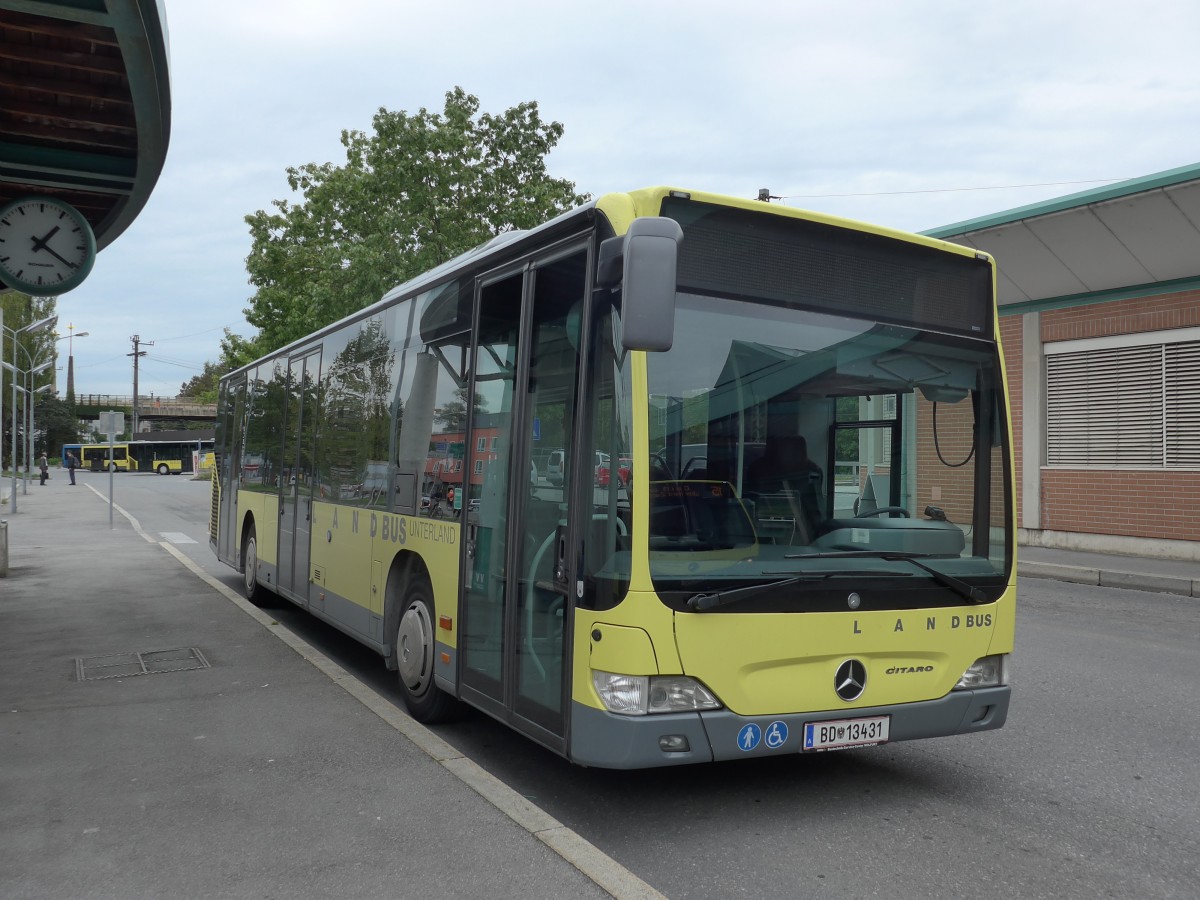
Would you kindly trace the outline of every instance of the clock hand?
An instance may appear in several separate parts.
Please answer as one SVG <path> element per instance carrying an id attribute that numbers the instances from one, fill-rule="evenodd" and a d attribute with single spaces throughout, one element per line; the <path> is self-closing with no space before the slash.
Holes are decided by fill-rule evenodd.
<path id="1" fill-rule="evenodd" d="M 52 248 L 44 244 L 40 249 L 44 249 L 61 262 L 73 269 L 78 267 L 76 264 L 64 258 Z"/>
<path id="2" fill-rule="evenodd" d="M 41 239 L 34 237 L 33 239 L 33 252 L 37 252 L 43 249 L 49 249 L 47 246 L 48 241 L 60 230 L 60 227 L 56 225 Z"/>

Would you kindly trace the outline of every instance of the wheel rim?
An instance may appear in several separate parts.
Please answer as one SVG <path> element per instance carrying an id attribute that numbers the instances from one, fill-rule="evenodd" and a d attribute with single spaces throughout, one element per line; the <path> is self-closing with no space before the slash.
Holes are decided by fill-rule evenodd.
<path id="1" fill-rule="evenodd" d="M 424 695 L 432 682 L 433 630 L 429 612 L 423 601 L 415 601 L 404 613 L 399 625 L 397 637 L 397 660 L 400 679 L 411 694 L 416 697 Z"/>
<path id="2" fill-rule="evenodd" d="M 254 589 L 256 582 L 256 565 L 257 561 L 256 550 L 256 540 L 252 535 L 247 541 L 244 555 L 245 585 L 248 592 Z"/>

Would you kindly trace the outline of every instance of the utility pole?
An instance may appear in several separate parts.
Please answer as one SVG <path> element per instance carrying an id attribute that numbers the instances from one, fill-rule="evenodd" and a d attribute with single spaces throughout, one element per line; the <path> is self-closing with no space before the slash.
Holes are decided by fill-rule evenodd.
<path id="1" fill-rule="evenodd" d="M 126 355 L 133 357 L 133 392 L 132 415 L 131 437 L 135 439 L 138 432 L 138 363 L 139 357 L 146 355 L 146 351 L 139 351 L 139 345 L 154 346 L 154 341 L 141 341 L 140 336 L 135 334 L 131 338 L 133 345 L 133 352 Z"/>

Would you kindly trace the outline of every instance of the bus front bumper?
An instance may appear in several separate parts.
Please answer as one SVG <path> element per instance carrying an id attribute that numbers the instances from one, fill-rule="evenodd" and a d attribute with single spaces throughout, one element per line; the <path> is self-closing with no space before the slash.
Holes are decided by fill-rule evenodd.
<path id="1" fill-rule="evenodd" d="M 741 716 L 724 709 L 710 712 L 638 716 L 623 716 L 573 703 L 569 759 L 578 765 L 620 769 L 644 768 L 801 753 L 805 724 L 851 718 L 890 717 L 889 743 L 999 729 L 1006 721 L 1012 688 L 1006 686 L 953 692 L 939 699 L 898 705 L 770 716 Z M 663 749 L 680 745 L 681 738 L 687 750 Z M 758 739 L 746 740 L 747 730 Z"/>

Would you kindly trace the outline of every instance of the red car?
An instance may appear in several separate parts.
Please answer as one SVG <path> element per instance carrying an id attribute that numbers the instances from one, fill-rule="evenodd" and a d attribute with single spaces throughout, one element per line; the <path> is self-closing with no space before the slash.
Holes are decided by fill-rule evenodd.
<path id="1" fill-rule="evenodd" d="M 628 458 L 620 458 L 618 462 L 617 474 L 621 486 L 628 486 L 631 476 L 632 459 Z M 611 477 L 609 464 L 603 463 L 596 467 L 595 474 L 596 485 L 603 487 L 608 486 Z"/>

